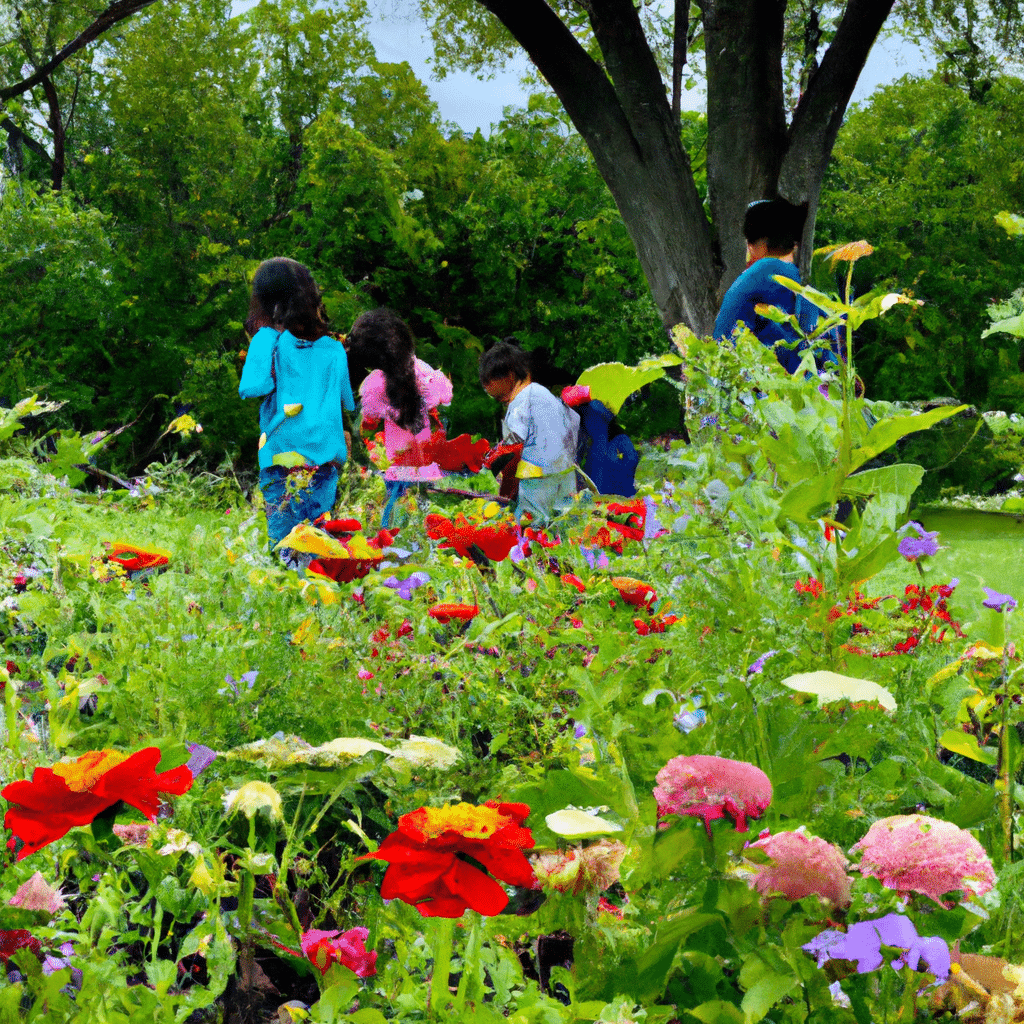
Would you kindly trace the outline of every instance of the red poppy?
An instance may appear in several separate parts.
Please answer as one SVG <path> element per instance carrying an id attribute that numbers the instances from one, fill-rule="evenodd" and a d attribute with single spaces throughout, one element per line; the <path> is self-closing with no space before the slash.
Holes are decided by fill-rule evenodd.
<path id="1" fill-rule="evenodd" d="M 127 572 L 132 573 L 155 569 L 169 564 L 170 553 L 162 549 L 148 549 L 120 542 L 106 542 L 108 560 L 120 564 Z"/>
<path id="2" fill-rule="evenodd" d="M 319 574 L 340 583 L 347 583 L 366 576 L 383 558 L 383 550 L 392 545 L 397 531 L 381 529 L 376 536 L 365 541 L 365 545 L 372 550 L 372 556 L 367 558 L 335 558 L 322 556 L 312 561 L 307 568 L 307 572 Z M 316 521 L 315 525 L 322 528 L 344 544 L 362 529 L 360 522 L 354 519 L 340 520 L 321 520 Z"/>
<path id="3" fill-rule="evenodd" d="M 565 585 L 575 587 L 580 593 L 585 592 L 586 587 L 582 580 L 577 575 L 566 573 L 560 576 L 560 581 Z"/>
<path id="4" fill-rule="evenodd" d="M 634 626 L 638 635 L 645 636 L 655 633 L 664 633 L 667 627 L 680 620 L 674 615 L 652 615 L 648 622 L 638 618 L 634 620 Z"/>
<path id="5" fill-rule="evenodd" d="M 158 793 L 183 794 L 192 786 L 193 774 L 185 765 L 157 774 L 155 770 L 162 756 L 158 747 L 148 747 L 129 756 L 113 750 L 91 751 L 73 760 L 59 762 L 51 768 L 36 768 L 32 780 L 20 780 L 7 785 L 0 793 L 10 804 L 3 823 L 14 834 L 8 845 L 13 851 L 19 839 L 23 844 L 17 854 L 19 860 L 64 836 L 72 827 L 90 824 L 99 814 L 122 799 L 154 821 L 159 805 Z"/>
<path id="6" fill-rule="evenodd" d="M 442 624 L 446 624 L 453 619 L 468 621 L 475 617 L 479 612 L 479 606 L 461 603 L 441 603 L 431 607 L 428 611 L 428 615 Z"/>
<path id="7" fill-rule="evenodd" d="M 631 577 L 612 577 L 611 582 L 626 603 L 636 607 L 648 607 L 656 598 L 656 592 L 654 588 L 643 582 Z"/>
<path id="8" fill-rule="evenodd" d="M 416 467 L 436 464 L 442 471 L 479 473 L 483 466 L 484 458 L 490 450 L 489 442 L 483 438 L 473 441 L 467 432 L 449 440 L 443 430 L 435 430 L 428 440 L 420 442 L 415 441 L 407 448 L 395 453 L 391 465 Z"/>
<path id="9" fill-rule="evenodd" d="M 499 913 L 507 907 L 508 895 L 495 879 L 517 886 L 535 887 L 536 879 L 523 851 L 533 847 L 532 831 L 521 826 L 530 810 L 526 804 L 489 802 L 479 806 L 463 803 L 438 808 L 424 807 L 400 817 L 397 831 L 387 837 L 377 852 L 357 859 L 378 859 L 389 863 L 381 888 L 382 899 L 400 899 L 416 907 L 423 916 L 460 917 L 468 907 L 488 917 Z"/>
<path id="10" fill-rule="evenodd" d="M 471 557 L 469 549 L 475 546 L 491 561 L 503 561 L 519 540 L 516 524 L 509 520 L 499 520 L 494 522 L 472 523 L 459 512 L 453 521 L 440 514 L 432 513 L 425 516 L 425 527 L 429 538 L 443 541 L 441 547 L 450 547 L 463 557 Z"/>

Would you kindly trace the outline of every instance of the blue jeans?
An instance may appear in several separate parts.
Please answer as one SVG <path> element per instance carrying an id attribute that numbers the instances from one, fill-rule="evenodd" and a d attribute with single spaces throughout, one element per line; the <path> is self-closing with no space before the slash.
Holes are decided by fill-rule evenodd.
<path id="1" fill-rule="evenodd" d="M 272 548 L 287 535 L 294 526 L 304 521 L 313 521 L 333 508 L 337 495 L 338 470 L 334 464 L 317 467 L 309 484 L 289 493 L 287 485 L 290 475 L 294 484 L 299 478 L 299 474 L 291 474 L 285 467 L 271 466 L 260 470 L 259 481 L 265 504 L 269 537 Z"/>

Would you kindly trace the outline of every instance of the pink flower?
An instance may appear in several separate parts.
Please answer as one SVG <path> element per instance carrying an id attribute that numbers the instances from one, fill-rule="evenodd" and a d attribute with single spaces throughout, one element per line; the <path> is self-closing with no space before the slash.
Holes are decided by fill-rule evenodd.
<path id="1" fill-rule="evenodd" d="M 125 824 L 116 824 L 112 826 L 114 834 L 118 837 L 124 846 L 146 846 L 149 842 L 149 833 L 152 827 L 151 822 L 136 822 Z"/>
<path id="2" fill-rule="evenodd" d="M 771 863 L 760 866 L 749 884 L 765 897 L 779 895 L 793 902 L 815 893 L 836 906 L 847 906 L 850 901 L 851 880 L 846 872 L 848 861 L 837 847 L 819 838 L 800 831 L 784 831 L 772 835 L 766 831 L 748 847 L 761 850 L 771 859 Z"/>
<path id="3" fill-rule="evenodd" d="M 673 814 L 702 817 L 710 839 L 710 822 L 728 814 L 734 819 L 736 831 L 747 832 L 746 816 L 759 817 L 772 801 L 772 785 L 765 773 L 752 764 L 710 755 L 683 755 L 671 759 L 656 775 L 657 785 L 653 792 L 658 804 L 658 818 Z"/>
<path id="4" fill-rule="evenodd" d="M 344 932 L 312 929 L 302 934 L 301 941 L 301 948 L 304 955 L 322 974 L 326 974 L 331 964 L 336 962 L 352 970 L 358 976 L 363 978 L 376 974 L 377 951 L 367 951 L 365 944 L 368 934 L 368 929 L 364 927 L 356 927 Z"/>
<path id="5" fill-rule="evenodd" d="M 990 861 L 981 844 L 968 832 L 951 823 L 923 815 L 894 815 L 875 822 L 866 835 L 853 849 L 864 851 L 859 868 L 863 875 L 876 877 L 885 886 L 901 893 L 921 892 L 945 907 L 942 895 L 954 891 L 967 891 L 980 895 L 990 890 L 995 882 L 995 875 Z"/>
<path id="6" fill-rule="evenodd" d="M 34 911 L 43 911 L 48 913 L 52 916 L 58 913 L 63 909 L 65 901 L 60 891 L 51 887 L 40 872 L 36 871 L 30 878 L 19 886 L 14 896 L 8 901 L 8 905 Z"/>

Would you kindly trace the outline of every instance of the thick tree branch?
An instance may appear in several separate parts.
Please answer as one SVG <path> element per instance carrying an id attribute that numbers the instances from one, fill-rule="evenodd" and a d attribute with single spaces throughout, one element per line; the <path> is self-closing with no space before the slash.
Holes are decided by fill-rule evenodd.
<path id="1" fill-rule="evenodd" d="M 0 122 L 0 128 L 6 131 L 12 142 L 23 145 L 48 163 L 52 162 L 51 157 L 44 147 L 25 133 L 10 117 L 4 117 Z"/>
<path id="2" fill-rule="evenodd" d="M 111 4 L 84 30 L 50 59 L 36 69 L 31 76 L 11 85 L 0 87 L 0 103 L 18 96 L 40 84 L 67 59 L 93 41 L 114 25 L 158 1 L 159 0 L 114 0 Z"/>
<path id="3" fill-rule="evenodd" d="M 849 102 L 870 51 L 883 25 L 894 7 L 895 0 L 849 0 L 846 10 L 820 65 L 811 77 L 796 109 L 789 131 L 785 157 L 779 175 L 779 192 L 793 202 L 808 201 L 810 206 L 802 247 L 802 263 L 806 265 L 812 249 L 814 221 L 822 180 Z"/>
<path id="4" fill-rule="evenodd" d="M 689 39 L 690 9 L 690 0 L 675 0 L 673 30 L 672 93 L 672 115 L 678 121 L 681 114 L 682 71 L 687 61 L 687 55 Z"/>

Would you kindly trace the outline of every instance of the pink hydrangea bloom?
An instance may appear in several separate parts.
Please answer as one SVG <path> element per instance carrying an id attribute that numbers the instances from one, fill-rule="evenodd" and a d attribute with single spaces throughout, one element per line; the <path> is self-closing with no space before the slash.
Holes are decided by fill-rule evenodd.
<path id="1" fill-rule="evenodd" d="M 850 903 L 851 880 L 847 873 L 848 860 L 837 847 L 819 838 L 800 831 L 784 831 L 771 835 L 766 831 L 748 847 L 762 850 L 772 861 L 760 866 L 749 884 L 763 896 L 780 895 L 788 900 L 798 900 L 815 893 L 836 906 L 846 906 Z"/>
<path id="2" fill-rule="evenodd" d="M 65 902 L 60 890 L 49 885 L 40 872 L 36 871 L 31 877 L 19 886 L 12 898 L 8 901 L 8 905 L 34 911 L 43 911 L 48 913 L 52 916 L 58 913 L 63 909 Z"/>
<path id="3" fill-rule="evenodd" d="M 747 832 L 746 816 L 759 817 L 772 801 L 772 785 L 765 773 L 752 764 L 710 755 L 683 755 L 670 760 L 656 776 L 657 785 L 653 792 L 658 804 L 658 817 L 664 817 L 670 814 L 701 816 L 710 838 L 710 822 L 729 814 L 735 822 L 736 831 Z"/>
<path id="4" fill-rule="evenodd" d="M 306 931 L 301 938 L 301 951 L 307 958 L 322 974 L 326 974 L 331 964 L 337 962 L 353 971 L 357 976 L 365 978 L 376 973 L 377 951 L 367 951 L 365 944 L 368 934 L 368 929 L 364 927 L 356 927 L 344 932 L 313 929 Z"/>
<path id="5" fill-rule="evenodd" d="M 957 890 L 968 891 L 980 895 L 990 890 L 995 882 L 993 867 L 983 847 L 970 833 L 951 823 L 920 814 L 892 816 L 875 822 L 866 835 L 853 849 L 864 851 L 859 868 L 863 875 L 876 877 L 885 886 L 903 893 L 921 892 L 943 906 L 943 894 Z"/>

